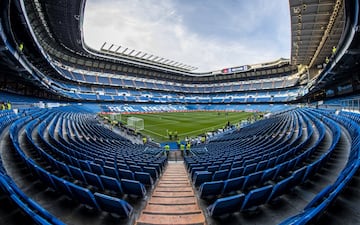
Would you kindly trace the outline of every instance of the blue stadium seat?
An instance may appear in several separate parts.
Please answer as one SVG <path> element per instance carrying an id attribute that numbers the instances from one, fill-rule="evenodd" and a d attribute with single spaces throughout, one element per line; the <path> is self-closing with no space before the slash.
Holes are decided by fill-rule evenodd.
<path id="1" fill-rule="evenodd" d="M 72 193 L 70 189 L 69 188 L 68 184 L 69 182 L 63 179 L 56 176 L 52 176 L 52 178 L 56 188 L 56 192 L 57 191 L 68 196 L 68 197 L 72 198 Z"/>
<path id="2" fill-rule="evenodd" d="M 91 173 L 93 172 L 84 171 L 83 173 L 85 177 L 86 181 L 86 183 L 93 186 L 102 191 L 104 190 L 104 188 L 100 178 L 97 174 Z"/>
<path id="3" fill-rule="evenodd" d="M 35 165 L 34 164 L 34 168 L 38 175 L 38 176 L 41 180 L 43 182 L 48 186 L 54 190 L 56 190 L 56 187 L 52 178 L 51 174 L 47 171 L 42 168 Z"/>
<path id="4" fill-rule="evenodd" d="M 125 193 L 130 195 L 134 195 L 137 196 L 142 197 L 142 198 L 146 196 L 146 190 L 143 184 L 138 181 L 131 180 L 125 179 L 121 179 L 121 185 L 124 192 Z"/>
<path id="5" fill-rule="evenodd" d="M 206 209 L 208 215 L 213 217 L 217 217 L 222 215 L 240 211 L 242 205 L 245 198 L 245 194 L 240 194 L 232 196 L 218 199 L 211 205 Z"/>
<path id="6" fill-rule="evenodd" d="M 235 169 L 233 168 L 243 167 L 243 162 L 241 161 L 237 161 L 233 162 L 231 169 L 232 168 Z"/>
<path id="7" fill-rule="evenodd" d="M 78 168 L 70 165 L 68 166 L 69 168 L 73 178 L 78 180 L 84 183 L 86 183 L 86 180 L 84 175 L 81 169 Z"/>
<path id="8" fill-rule="evenodd" d="M 272 185 L 268 185 L 257 189 L 252 190 L 247 194 L 245 199 L 241 208 L 241 211 L 250 210 L 252 207 L 261 205 L 262 204 L 266 203 L 272 191 L 273 187 Z"/>
<path id="9" fill-rule="evenodd" d="M 263 171 L 258 171 L 260 172 L 257 172 L 247 175 L 245 181 L 243 185 L 242 190 L 246 190 L 249 189 L 254 186 L 258 186 L 260 184 L 263 173 Z"/>
<path id="10" fill-rule="evenodd" d="M 276 173 L 277 169 L 276 167 L 272 167 L 274 168 L 270 168 L 266 170 L 264 170 L 263 175 L 261 181 L 261 183 L 264 183 L 268 181 L 273 179 Z"/>
<path id="11" fill-rule="evenodd" d="M 222 194 L 222 192 L 224 185 L 224 181 L 214 181 L 210 182 L 206 182 L 202 184 L 201 185 L 199 189 L 199 194 L 200 198 L 210 197 L 212 196 L 216 196 Z"/>
<path id="12" fill-rule="evenodd" d="M 245 177 L 243 176 L 240 177 L 232 178 L 225 180 L 224 185 L 223 192 L 224 194 L 233 192 L 234 191 L 238 191 L 242 189 L 245 179 Z"/>
<path id="13" fill-rule="evenodd" d="M 115 213 L 123 217 L 128 218 L 133 214 L 133 209 L 131 205 L 130 205 L 125 201 L 118 198 L 113 197 L 99 193 L 95 193 L 94 196 L 98 204 L 101 209 L 108 212 Z"/>
<path id="14" fill-rule="evenodd" d="M 261 161 L 257 164 L 256 171 L 260 171 L 264 170 L 267 166 L 267 162 L 268 163 L 265 159 L 264 161 Z"/>
<path id="15" fill-rule="evenodd" d="M 123 169 L 118 169 L 118 173 L 119 179 L 122 179 L 135 180 L 134 173 L 132 171 Z"/>
<path id="16" fill-rule="evenodd" d="M 229 174 L 229 171 L 230 170 L 227 169 L 223 170 L 215 171 L 214 175 L 213 173 L 212 181 L 225 180 L 228 178 Z"/>
<path id="17" fill-rule="evenodd" d="M 245 176 L 250 174 L 251 173 L 255 172 L 257 165 L 258 164 L 255 163 L 245 166 L 243 174 Z"/>
<path id="18" fill-rule="evenodd" d="M 136 180 L 140 182 L 145 185 L 152 186 L 153 184 L 154 183 L 152 178 L 149 173 L 143 172 L 135 172 L 135 180 Z"/>
<path id="19" fill-rule="evenodd" d="M 118 174 L 116 169 L 114 167 L 105 165 L 103 168 L 104 172 L 105 175 L 108 176 L 116 178 L 118 178 Z"/>
<path id="20" fill-rule="evenodd" d="M 109 177 L 104 175 L 100 175 L 100 178 L 105 189 L 112 191 L 118 194 L 122 194 L 123 192 L 122 188 L 121 187 L 121 183 L 116 179 L 112 177 Z"/>
<path id="21" fill-rule="evenodd" d="M 79 164 L 80 164 L 80 168 L 84 171 L 90 171 L 90 172 L 92 171 L 89 163 L 87 160 L 78 160 Z"/>
<path id="22" fill-rule="evenodd" d="M 288 162 L 283 162 L 285 163 L 282 163 L 276 166 L 277 170 L 275 175 L 274 178 L 277 179 L 281 176 L 287 173 L 288 172 L 287 168 L 288 166 Z"/>
<path id="23" fill-rule="evenodd" d="M 68 165 L 62 162 L 58 161 L 56 161 L 57 167 L 59 170 L 67 176 L 70 177 L 72 177 L 72 175 L 68 166 Z"/>
<path id="24" fill-rule="evenodd" d="M 195 173 L 199 171 L 206 171 L 206 168 L 203 166 L 198 166 L 196 167 L 192 167 L 190 168 L 190 172 L 192 180 L 194 180 Z"/>
<path id="25" fill-rule="evenodd" d="M 143 172 L 149 173 L 155 182 L 157 180 L 159 176 L 156 169 L 152 167 L 148 167 L 144 166 L 143 168 Z"/>
<path id="26" fill-rule="evenodd" d="M 198 186 L 205 182 L 208 182 L 212 180 L 213 174 L 212 172 L 204 171 L 197 171 L 199 172 L 195 172 L 194 176 L 194 180 L 193 181 L 195 186 Z"/>
<path id="27" fill-rule="evenodd" d="M 280 181 L 274 185 L 272 192 L 269 197 L 268 200 L 268 202 L 274 200 L 280 196 L 288 192 L 292 186 L 293 184 L 293 180 L 294 180 L 293 176 L 290 176 Z"/>
<path id="28" fill-rule="evenodd" d="M 225 163 L 220 166 L 219 170 L 229 170 L 231 168 L 232 164 L 230 163 Z"/>
<path id="29" fill-rule="evenodd" d="M 228 178 L 233 178 L 243 176 L 244 167 L 235 167 L 237 168 L 233 168 L 229 171 L 229 175 Z"/>
<path id="30" fill-rule="evenodd" d="M 75 199 L 79 202 L 86 205 L 94 208 L 98 210 L 100 210 L 100 208 L 95 199 L 93 194 L 87 189 L 74 184 L 69 182 L 68 184 L 67 184 L 72 194 L 73 199 Z"/>
<path id="31" fill-rule="evenodd" d="M 129 170 L 131 170 L 133 172 L 143 172 L 143 169 L 139 166 L 133 165 L 129 165 Z"/>
<path id="32" fill-rule="evenodd" d="M 105 175 L 104 172 L 103 167 L 100 165 L 96 163 L 92 162 L 88 165 L 90 165 L 91 169 L 92 172 L 99 175 Z"/>
<path id="33" fill-rule="evenodd" d="M 293 186 L 296 186 L 302 184 L 304 181 L 306 172 L 308 171 L 307 168 L 309 167 L 303 167 L 293 172 L 292 177 L 294 178 L 293 181 Z"/>
<path id="34" fill-rule="evenodd" d="M 218 170 L 219 170 L 219 165 L 215 165 L 213 166 L 208 166 L 207 170 L 208 172 L 212 172 L 212 173 Z"/>

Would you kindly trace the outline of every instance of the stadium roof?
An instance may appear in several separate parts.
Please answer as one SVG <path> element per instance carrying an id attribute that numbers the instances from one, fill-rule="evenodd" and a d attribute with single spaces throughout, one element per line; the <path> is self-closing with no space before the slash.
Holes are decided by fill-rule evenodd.
<path id="1" fill-rule="evenodd" d="M 118 71 L 123 64 L 124 67 L 138 65 L 139 68 L 154 68 L 157 70 L 168 71 L 185 75 L 196 75 L 210 76 L 214 74 L 210 73 L 183 73 L 179 70 L 168 70 L 163 66 L 154 67 L 150 64 L 143 64 L 134 60 L 109 58 L 104 58 L 104 53 L 97 51 L 91 51 L 84 42 L 83 37 L 83 28 L 84 8 L 86 0 L 55 0 L 49 1 L 39 0 L 33 1 L 27 0 L 24 5 L 32 5 L 33 9 L 38 12 L 41 21 L 37 22 L 35 30 L 39 40 L 47 52 L 58 59 L 88 67 L 108 68 L 107 62 L 114 63 L 123 62 L 116 67 Z M 292 63 L 296 65 L 300 64 L 313 66 L 322 63 L 327 55 L 331 54 L 331 48 L 339 42 L 344 24 L 343 1 L 336 1 L 336 5 L 332 0 L 290 0 L 290 4 L 292 33 Z M 326 31 L 329 26 L 331 38 Z M 111 64 L 110 67 L 113 68 L 115 64 Z M 335 21 L 330 25 L 329 21 Z M 35 17 L 29 18 L 34 21 Z M 42 30 L 41 26 L 45 27 Z"/>
<path id="2" fill-rule="evenodd" d="M 292 46 L 291 59 L 292 63 L 297 65 L 300 64 L 312 67 L 324 63 L 326 58 L 331 56 L 332 52 L 332 48 L 338 44 L 344 28 L 344 4 L 343 0 L 290 0 L 291 25 L 292 35 Z"/>

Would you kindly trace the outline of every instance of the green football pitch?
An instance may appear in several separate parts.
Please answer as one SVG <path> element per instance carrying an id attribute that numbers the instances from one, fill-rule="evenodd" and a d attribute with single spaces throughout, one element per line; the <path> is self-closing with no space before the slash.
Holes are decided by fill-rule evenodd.
<path id="1" fill-rule="evenodd" d="M 159 142 L 168 141 L 169 139 L 167 133 L 171 131 L 173 133 L 177 130 L 178 136 L 182 141 L 186 137 L 194 137 L 205 133 L 206 132 L 213 131 L 217 129 L 222 128 L 229 122 L 232 124 L 236 124 L 247 118 L 254 113 L 244 112 L 171 112 L 169 113 L 136 114 L 125 114 L 121 115 L 121 120 L 126 125 L 128 117 L 133 117 L 142 118 L 144 121 L 144 130 L 140 131 L 143 134 L 149 136 L 154 140 Z"/>

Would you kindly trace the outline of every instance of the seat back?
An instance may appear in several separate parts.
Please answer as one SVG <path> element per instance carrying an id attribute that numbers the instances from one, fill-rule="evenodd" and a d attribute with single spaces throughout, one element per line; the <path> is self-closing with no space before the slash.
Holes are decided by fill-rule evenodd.
<path id="1" fill-rule="evenodd" d="M 123 191 L 121 187 L 121 183 L 116 179 L 112 177 L 109 177 L 104 175 L 100 175 L 100 178 L 105 189 L 112 191 L 116 193 L 121 194 L 123 193 Z"/>
<path id="2" fill-rule="evenodd" d="M 234 191 L 238 191 L 242 189 L 245 179 L 245 177 L 243 176 L 240 177 L 232 178 L 225 181 L 224 184 L 223 192 L 224 194 L 233 192 Z"/>
<path id="3" fill-rule="evenodd" d="M 207 208 L 207 211 L 209 215 L 214 217 L 223 215 L 224 214 L 232 213 L 238 211 L 240 211 L 241 206 L 243 203 L 245 196 L 244 194 L 240 194 L 238 195 L 231 196 L 229 197 L 221 198 L 217 200 L 211 205 Z"/>
<path id="4" fill-rule="evenodd" d="M 113 197 L 99 193 L 95 193 L 94 196 L 98 204 L 101 209 L 108 212 L 115 213 L 123 217 L 128 218 L 132 215 L 133 211 L 133 208 L 125 201 L 118 198 Z"/>
<path id="5" fill-rule="evenodd" d="M 258 206 L 267 202 L 267 200 L 272 191 L 273 187 L 272 185 L 268 185 L 257 189 L 252 190 L 247 194 L 242 206 L 241 211 L 248 210 L 248 209 L 254 206 Z"/>
<path id="6" fill-rule="evenodd" d="M 214 196 L 222 194 L 222 192 L 224 185 L 224 181 L 213 181 L 211 182 L 206 182 L 201 185 L 199 189 L 199 192 L 200 198 L 206 198 L 204 197 Z"/>

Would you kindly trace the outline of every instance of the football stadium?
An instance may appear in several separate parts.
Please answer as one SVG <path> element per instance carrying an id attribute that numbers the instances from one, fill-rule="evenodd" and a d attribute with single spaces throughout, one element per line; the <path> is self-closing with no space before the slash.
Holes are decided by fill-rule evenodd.
<path id="1" fill-rule="evenodd" d="M 216 56 L 214 60 L 215 67 L 199 73 L 199 60 L 184 56 L 185 61 L 156 54 L 165 40 L 165 32 L 157 32 L 164 40 L 154 40 L 142 30 L 128 30 L 127 34 L 141 35 L 143 42 L 152 42 L 156 50 L 138 49 L 118 43 L 103 42 L 99 48 L 89 46 L 84 38 L 85 10 L 90 1 L 82 0 L 0 0 L 0 224 L 13 225 L 23 224 L 88 225 L 148 225 L 163 224 L 186 225 L 314 224 L 319 225 L 360 224 L 360 0 L 285 0 L 289 35 L 281 37 L 290 43 L 289 55 L 258 62 L 243 61 L 232 55 L 227 58 L 208 49 L 201 53 L 204 59 L 207 51 Z M 253 20 L 265 13 L 259 6 L 253 5 L 255 17 L 241 22 L 250 27 Z M 174 11 L 165 12 L 161 20 L 173 23 L 176 16 Z M 109 12 L 126 1 L 118 1 L 116 6 L 108 5 L 107 11 L 98 10 L 96 16 Z M 130 13 L 151 17 L 153 10 L 139 10 Z M 213 28 L 218 21 L 209 17 L 209 26 L 196 29 Z M 216 1 L 217 4 L 233 4 L 246 1 Z M 261 49 L 265 56 L 271 55 L 273 47 Z M 121 17 L 128 25 L 136 22 L 131 18 Z M 174 26 L 180 36 L 185 32 Z M 215 62 L 227 64 L 218 68 Z M 274 31 L 276 27 L 268 27 L 266 31 Z M 202 5 L 202 11 L 207 11 L 207 5 Z M 150 19 L 152 28 L 158 25 Z M 105 4 L 110 1 L 91 1 Z M 241 14 L 241 9 L 231 8 Z M 180 6 L 187 1 L 179 1 Z"/>

